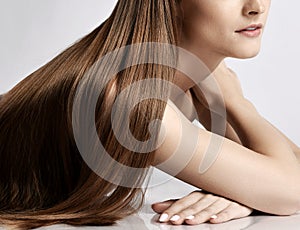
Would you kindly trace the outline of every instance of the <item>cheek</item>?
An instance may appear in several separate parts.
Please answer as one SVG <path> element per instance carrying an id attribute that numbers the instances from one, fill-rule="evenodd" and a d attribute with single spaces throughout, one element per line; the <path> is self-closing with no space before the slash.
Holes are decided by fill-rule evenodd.
<path id="1" fill-rule="evenodd" d="M 223 28 L 214 21 L 208 18 L 208 19 L 204 17 L 200 17 L 190 22 L 189 21 L 187 25 L 186 23 L 186 28 L 185 33 L 188 38 L 188 40 L 197 41 L 199 41 L 196 43 L 200 43 L 200 41 L 207 43 L 211 43 L 216 42 L 220 40 L 222 40 L 222 38 L 225 34 L 224 28 Z M 206 44 L 198 44 L 201 45 L 208 45 Z"/>
<path id="2" fill-rule="evenodd" d="M 214 23 L 209 24 L 208 22 L 206 25 L 202 27 L 199 31 L 199 35 L 201 35 L 202 41 L 203 42 L 202 46 L 207 47 L 215 51 L 221 50 L 225 48 L 227 48 L 232 45 L 233 39 L 232 33 L 227 28 L 222 26 L 222 25 Z"/>

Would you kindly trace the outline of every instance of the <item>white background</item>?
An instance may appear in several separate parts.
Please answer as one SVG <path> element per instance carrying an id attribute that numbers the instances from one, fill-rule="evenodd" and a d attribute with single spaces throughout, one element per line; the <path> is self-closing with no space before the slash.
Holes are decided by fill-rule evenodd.
<path id="1" fill-rule="evenodd" d="M 99 25 L 111 12 L 117 0 L 28 0 L 24 1 L 16 0 L 0 0 L 1 5 L 0 12 L 0 26 L 1 30 L 0 43 L 0 93 L 7 91 L 23 78 L 50 60 L 64 49 Z M 237 72 L 241 81 L 245 94 L 256 106 L 260 113 L 286 134 L 299 145 L 300 141 L 300 103 L 299 90 L 300 82 L 298 68 L 300 45 L 300 17 L 299 13 L 300 2 L 295 0 L 285 1 L 272 1 L 271 12 L 265 33 L 261 53 L 256 58 L 249 60 L 228 60 L 228 64 Z"/>

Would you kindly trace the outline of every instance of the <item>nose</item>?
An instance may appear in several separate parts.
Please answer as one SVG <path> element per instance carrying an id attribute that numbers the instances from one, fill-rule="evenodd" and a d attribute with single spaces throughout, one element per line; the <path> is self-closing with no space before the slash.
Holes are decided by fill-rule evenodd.
<path id="1" fill-rule="evenodd" d="M 266 0 L 247 0 L 243 8 L 243 14 L 246 16 L 253 16 L 264 13 L 266 9 L 266 7 L 264 1 Z"/>

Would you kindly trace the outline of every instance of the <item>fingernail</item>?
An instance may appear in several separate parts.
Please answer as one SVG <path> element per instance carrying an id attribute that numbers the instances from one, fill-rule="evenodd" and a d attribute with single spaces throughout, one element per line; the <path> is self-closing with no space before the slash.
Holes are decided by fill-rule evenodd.
<path id="1" fill-rule="evenodd" d="M 179 215 L 173 215 L 175 216 L 171 216 L 173 217 L 169 220 L 173 221 L 177 221 L 181 218 L 180 217 Z"/>
<path id="2" fill-rule="evenodd" d="M 195 218 L 195 216 L 191 215 L 189 217 L 188 215 L 185 219 L 187 220 L 191 220 Z"/>
<path id="3" fill-rule="evenodd" d="M 217 219 L 218 218 L 217 215 L 213 215 L 209 218 L 213 219 Z"/>
<path id="4" fill-rule="evenodd" d="M 159 221 L 161 222 L 165 222 L 168 218 L 168 214 L 164 213 L 160 216 Z"/>

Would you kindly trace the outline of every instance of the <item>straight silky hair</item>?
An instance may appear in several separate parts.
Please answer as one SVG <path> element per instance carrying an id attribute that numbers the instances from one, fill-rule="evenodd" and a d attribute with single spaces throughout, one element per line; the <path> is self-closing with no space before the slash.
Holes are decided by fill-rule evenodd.
<path id="1" fill-rule="evenodd" d="M 110 120 L 112 105 L 118 94 L 128 86 L 137 81 L 153 78 L 159 78 L 165 81 L 158 81 L 157 86 L 150 85 L 142 89 L 136 88 L 130 90 L 135 95 L 146 93 L 159 95 L 164 100 L 148 99 L 138 104 L 131 113 L 130 122 L 130 129 L 133 135 L 137 140 L 144 141 L 150 138 L 148 127 L 150 121 L 157 119 L 162 119 L 167 100 L 170 94 L 170 87 L 164 82 L 173 80 L 175 70 L 166 66 L 150 64 L 132 66 L 118 73 L 104 88 L 100 94 L 95 112 L 95 122 L 99 139 L 112 158 L 121 164 L 134 168 L 142 168 L 144 173 L 137 174 L 123 175 L 118 170 L 107 173 L 135 186 L 125 187 L 104 179 L 98 175 L 86 164 L 79 151 L 75 140 L 72 125 L 72 108 L 78 85 L 84 76 L 93 65 L 106 54 L 119 48 L 129 45 L 146 42 L 156 42 L 177 45 L 178 41 L 177 0 L 119 0 L 110 17 L 92 32 L 87 35 L 46 64 L 27 77 L 0 98 L 0 224 L 17 229 L 28 229 L 55 224 L 68 224 L 76 226 L 87 225 L 110 225 L 123 218 L 136 212 L 142 205 L 144 192 L 141 186 L 145 180 L 147 172 L 153 161 L 153 152 L 143 153 L 134 152 L 121 145 L 115 137 Z M 159 132 L 159 127 L 154 131 Z M 126 104 L 126 98 L 122 101 Z"/>

